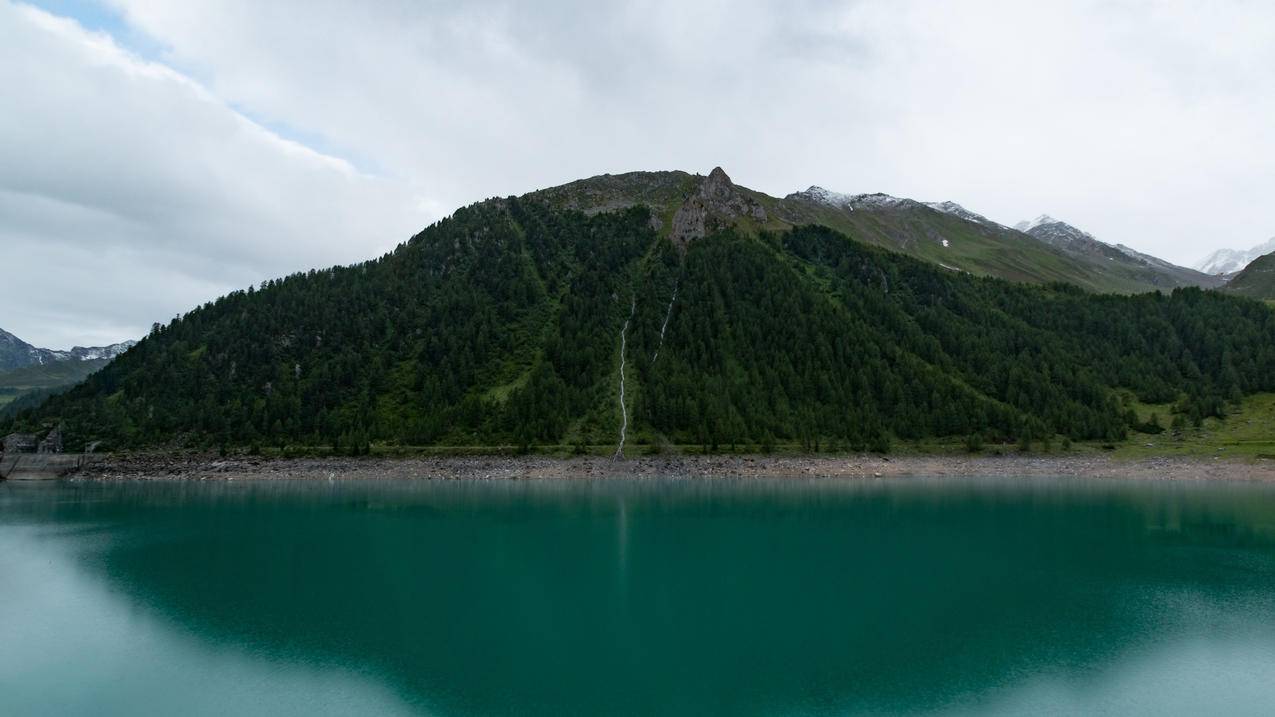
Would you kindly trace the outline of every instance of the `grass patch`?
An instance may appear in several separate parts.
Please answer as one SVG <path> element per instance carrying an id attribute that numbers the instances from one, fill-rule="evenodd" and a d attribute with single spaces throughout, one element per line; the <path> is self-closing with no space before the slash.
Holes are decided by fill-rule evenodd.
<path id="1" fill-rule="evenodd" d="M 1169 455 L 1179 456 L 1230 456 L 1256 459 L 1275 456 L 1275 394 L 1258 394 L 1245 398 L 1238 410 L 1233 410 L 1224 419 L 1206 418 L 1200 428 L 1189 427 L 1179 430 L 1167 430 L 1162 434 L 1154 436 L 1135 434 L 1117 449 L 1117 456 L 1139 458 Z M 1167 428 L 1171 415 L 1167 406 L 1153 406 L 1137 405 L 1135 409 L 1143 420 L 1153 411 L 1159 414 L 1162 422 Z"/>

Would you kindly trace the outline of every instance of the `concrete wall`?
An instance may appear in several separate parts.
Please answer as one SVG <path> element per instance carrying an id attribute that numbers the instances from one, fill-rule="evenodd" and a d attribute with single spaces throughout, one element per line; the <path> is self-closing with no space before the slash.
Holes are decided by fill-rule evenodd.
<path id="1" fill-rule="evenodd" d="M 19 454 L 11 456 L 0 454 L 0 478 L 11 480 L 45 480 L 57 478 L 77 470 L 83 463 L 86 457 L 80 454 Z"/>

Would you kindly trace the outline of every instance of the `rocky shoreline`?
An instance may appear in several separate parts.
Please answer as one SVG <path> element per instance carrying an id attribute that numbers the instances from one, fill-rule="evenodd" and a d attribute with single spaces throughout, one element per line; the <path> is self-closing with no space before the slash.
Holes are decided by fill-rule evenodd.
<path id="1" fill-rule="evenodd" d="M 199 455 L 130 454 L 105 456 L 67 476 L 73 480 L 272 480 L 353 479 L 528 480 L 623 478 L 861 478 L 913 476 L 936 477 L 1071 477 L 1155 480 L 1237 480 L 1275 482 L 1275 461 L 1248 461 L 1241 459 L 1167 457 L 1126 459 L 1097 455 L 1061 455 L 965 456 L 961 455 L 737 456 L 647 456 L 616 461 L 600 457 L 559 458 L 538 456 L 380 458 L 302 458 L 222 457 Z"/>

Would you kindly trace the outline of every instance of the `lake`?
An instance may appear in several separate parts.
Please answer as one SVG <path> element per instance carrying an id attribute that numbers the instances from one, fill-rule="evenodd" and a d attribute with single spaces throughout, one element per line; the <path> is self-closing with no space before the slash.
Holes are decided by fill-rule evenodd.
<path id="1" fill-rule="evenodd" d="M 283 481 L 0 484 L 0 715 L 428 714 L 446 715 L 1275 714 L 1275 486 L 1239 483 L 895 478 L 883 480 L 409 481 Z"/>

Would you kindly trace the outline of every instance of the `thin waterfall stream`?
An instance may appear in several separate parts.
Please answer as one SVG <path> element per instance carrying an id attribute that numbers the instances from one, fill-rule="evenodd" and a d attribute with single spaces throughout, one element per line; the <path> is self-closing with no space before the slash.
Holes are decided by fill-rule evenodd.
<path id="1" fill-rule="evenodd" d="M 654 363 L 658 357 L 664 341 L 666 330 L 670 319 L 674 303 L 675 303 L 680 281 L 674 285 L 673 293 L 667 308 L 665 317 L 661 326 L 657 348 L 652 357 L 651 362 Z"/>
<path id="2" fill-rule="evenodd" d="M 619 374 L 620 384 L 619 403 L 622 419 L 619 434 L 619 442 L 612 460 L 620 460 L 623 456 L 623 451 L 627 430 L 627 410 L 625 400 L 625 374 L 626 360 L 627 330 L 635 312 L 636 299 L 634 295 L 631 300 L 630 314 L 624 323 L 621 333 L 621 362 Z"/>

